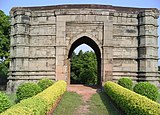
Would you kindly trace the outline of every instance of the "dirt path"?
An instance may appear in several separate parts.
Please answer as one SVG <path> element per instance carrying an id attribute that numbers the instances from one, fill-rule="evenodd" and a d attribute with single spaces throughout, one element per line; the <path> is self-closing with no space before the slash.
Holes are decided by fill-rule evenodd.
<path id="1" fill-rule="evenodd" d="M 67 87 L 67 90 L 71 92 L 76 92 L 76 93 L 81 95 L 82 97 L 83 103 L 79 106 L 81 107 L 77 108 L 73 114 L 74 115 L 87 115 L 87 114 L 89 111 L 89 103 L 88 105 L 89 100 L 93 94 L 97 93 L 97 91 L 100 91 L 100 88 L 96 87 L 97 86 L 91 87 L 90 87 L 82 85 L 71 85 Z"/>

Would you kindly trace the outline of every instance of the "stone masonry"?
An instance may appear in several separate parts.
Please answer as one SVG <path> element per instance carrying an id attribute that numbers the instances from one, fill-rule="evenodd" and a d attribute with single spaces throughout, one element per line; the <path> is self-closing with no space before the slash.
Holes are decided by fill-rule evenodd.
<path id="1" fill-rule="evenodd" d="M 61 5 L 53 6 L 31 7 L 15 7 L 10 10 L 11 20 L 11 39 L 10 60 L 11 58 L 8 87 L 7 91 L 15 91 L 17 86 L 22 83 L 30 81 L 35 81 L 35 82 L 43 77 L 47 77 L 56 80 L 66 80 L 70 85 L 70 58 L 69 54 L 80 44 L 85 43 L 93 48 L 99 61 L 98 68 L 99 75 L 98 76 L 101 84 L 109 80 L 117 81 L 121 77 L 127 76 L 136 81 L 149 81 L 158 85 L 158 32 L 157 34 L 159 11 L 155 8 L 142 8 L 120 7 L 108 5 L 98 5 L 85 4 L 81 5 Z"/>

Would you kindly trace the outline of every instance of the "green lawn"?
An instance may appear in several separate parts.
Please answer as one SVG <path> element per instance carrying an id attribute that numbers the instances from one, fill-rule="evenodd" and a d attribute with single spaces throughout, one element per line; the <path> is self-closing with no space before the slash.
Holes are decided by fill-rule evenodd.
<path id="1" fill-rule="evenodd" d="M 120 115 L 116 108 L 115 108 L 111 102 L 108 98 L 107 95 L 103 92 L 99 92 L 101 93 L 94 94 L 91 98 L 89 102 L 90 108 L 89 106 L 90 113 L 89 111 L 89 115 Z"/>
<path id="2" fill-rule="evenodd" d="M 76 93 L 72 92 L 65 92 L 65 94 L 63 96 L 61 101 L 56 109 L 53 114 L 54 115 L 72 115 L 75 109 L 76 110 L 80 105 L 81 104 L 82 104 L 81 96 Z"/>
<path id="3" fill-rule="evenodd" d="M 85 114 L 88 115 L 120 115 L 116 108 L 114 107 L 110 101 L 107 96 L 104 92 L 102 92 L 100 93 L 94 94 L 88 102 L 89 106 L 90 106 L 89 109 L 89 113 Z M 63 97 L 61 101 L 53 114 L 54 115 L 73 115 L 73 114 L 76 109 L 77 108 L 82 104 L 83 106 L 83 101 L 81 100 L 81 96 L 75 93 L 71 92 L 66 92 Z"/>

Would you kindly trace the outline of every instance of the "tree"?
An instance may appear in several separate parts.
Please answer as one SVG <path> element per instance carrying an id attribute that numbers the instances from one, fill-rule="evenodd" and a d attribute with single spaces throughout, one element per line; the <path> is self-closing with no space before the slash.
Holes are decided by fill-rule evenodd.
<path id="1" fill-rule="evenodd" d="M 85 84 L 90 85 L 97 84 L 97 62 L 95 53 L 91 51 L 90 52 L 88 51 L 83 53 L 83 52 L 81 49 L 77 55 L 75 54 L 77 53 L 73 52 L 71 60 L 71 83 L 75 84 L 76 83 Z"/>
<path id="2" fill-rule="evenodd" d="M 0 84 L 4 82 L 5 80 L 5 84 L 8 76 L 8 75 L 9 61 L 8 56 L 9 58 L 10 40 L 9 34 L 10 28 L 10 20 L 9 16 L 5 15 L 5 13 L 4 12 L 0 10 L 0 82 L 1 80 Z"/>
<path id="3" fill-rule="evenodd" d="M 3 11 L 0 10 L 0 57 L 1 59 L 5 59 L 8 58 L 9 54 L 9 47 L 10 41 L 9 37 L 10 25 L 10 20 L 9 16 L 5 15 Z"/>

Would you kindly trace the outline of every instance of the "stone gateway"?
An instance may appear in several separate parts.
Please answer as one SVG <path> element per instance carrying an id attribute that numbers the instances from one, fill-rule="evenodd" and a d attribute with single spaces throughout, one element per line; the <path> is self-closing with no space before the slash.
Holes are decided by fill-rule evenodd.
<path id="1" fill-rule="evenodd" d="M 108 5 L 99 5 L 86 4 L 81 5 L 61 5 L 53 6 L 31 7 L 15 7 L 10 10 L 11 20 L 11 41 L 10 60 L 11 58 L 8 86 L 7 91 L 15 91 L 17 86 L 23 82 L 34 81 L 35 82 L 43 77 L 47 77 L 51 79 L 60 80 L 65 80 L 70 85 L 70 59 L 75 48 L 84 43 L 90 46 L 96 53 L 98 65 L 98 83 L 102 84 L 106 81 L 110 80 L 117 81 L 119 78 L 127 76 L 136 81 L 149 81 L 158 84 L 158 32 L 157 34 L 159 11 L 155 8 L 142 8 L 120 7 Z"/>

